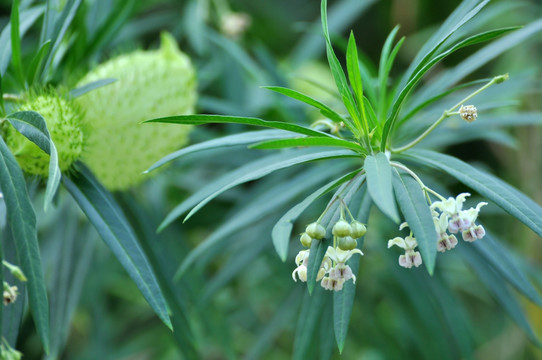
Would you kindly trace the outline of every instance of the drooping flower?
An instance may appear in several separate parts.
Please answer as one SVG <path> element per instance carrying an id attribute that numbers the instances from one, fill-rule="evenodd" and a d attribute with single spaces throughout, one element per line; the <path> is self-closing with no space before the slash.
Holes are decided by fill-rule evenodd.
<path id="1" fill-rule="evenodd" d="M 309 249 L 305 250 L 301 250 L 297 255 L 295 260 L 297 267 L 292 273 L 292 277 L 294 281 L 297 281 L 296 274 L 299 279 L 303 282 L 307 282 L 307 268 L 310 254 L 310 250 Z M 319 270 L 317 276 L 317 281 L 321 280 L 329 270 L 331 266 L 331 261 L 328 256 L 324 256 Z"/>
<path id="2" fill-rule="evenodd" d="M 404 238 L 397 237 L 388 241 L 388 249 L 394 245 L 405 250 L 405 254 L 399 256 L 399 265 L 405 268 L 412 268 L 412 266 L 418 267 L 422 264 L 422 260 L 421 256 L 419 252 L 414 250 L 418 246 L 416 239 L 411 235 Z"/>
<path id="3" fill-rule="evenodd" d="M 447 234 L 448 226 L 448 215 L 445 213 L 441 213 L 440 216 L 437 212 L 433 210 L 433 219 L 438 238 L 437 243 L 437 250 L 440 252 L 445 252 L 446 250 L 450 250 L 456 246 L 458 242 L 456 236 Z"/>

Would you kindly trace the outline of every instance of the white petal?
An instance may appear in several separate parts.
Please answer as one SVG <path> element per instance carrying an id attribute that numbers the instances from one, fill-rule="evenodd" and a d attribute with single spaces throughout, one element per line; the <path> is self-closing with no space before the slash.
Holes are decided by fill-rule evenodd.
<path id="1" fill-rule="evenodd" d="M 413 249 L 417 246 L 417 242 L 415 238 L 411 236 L 407 236 L 405 239 L 406 249 Z"/>
<path id="2" fill-rule="evenodd" d="M 399 237 L 397 237 L 388 241 L 388 248 L 393 247 L 391 246 L 395 245 L 403 249 L 406 249 L 406 244 L 404 239 Z"/>
<path id="3" fill-rule="evenodd" d="M 399 230 L 403 230 L 404 228 L 409 227 L 408 223 L 406 222 L 404 222 L 400 224 Z"/>

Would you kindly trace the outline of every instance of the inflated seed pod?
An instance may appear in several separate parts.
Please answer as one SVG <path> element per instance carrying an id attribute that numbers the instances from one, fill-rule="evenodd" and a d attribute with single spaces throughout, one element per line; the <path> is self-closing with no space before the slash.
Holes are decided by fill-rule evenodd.
<path id="1" fill-rule="evenodd" d="M 350 225 L 351 227 L 351 236 L 356 239 L 361 237 L 364 236 L 367 230 L 365 225 L 359 222 L 354 220 L 355 221 L 352 221 Z"/>
<path id="2" fill-rule="evenodd" d="M 349 223 L 344 220 L 340 220 L 335 223 L 335 224 L 332 229 L 332 232 L 334 236 L 341 237 L 350 236 L 351 232 L 351 227 Z"/>
<path id="3" fill-rule="evenodd" d="M 83 150 L 84 141 L 83 116 L 79 106 L 67 97 L 51 90 L 40 94 L 28 94 L 28 100 L 21 104 L 15 111 L 36 111 L 45 119 L 49 133 L 54 143 L 58 153 L 60 170 L 65 171 L 71 166 L 73 162 L 79 159 Z M 47 177 L 50 156 L 21 134 L 6 121 L 3 126 L 3 137 L 23 171 L 30 174 Z"/>
<path id="4" fill-rule="evenodd" d="M 321 224 L 317 222 L 313 222 L 306 227 L 306 231 L 305 231 L 310 237 L 314 239 L 319 240 L 323 239 L 325 236 L 325 229 Z"/>
<path id="5" fill-rule="evenodd" d="M 300 239 L 301 244 L 305 247 L 310 247 L 312 243 L 312 238 L 313 237 L 309 236 L 306 232 L 301 234 Z"/>
<path id="6" fill-rule="evenodd" d="M 190 126 L 173 124 L 162 124 L 158 123 L 140 124 L 144 120 L 154 118 L 193 113 L 196 100 L 196 80 L 195 71 L 188 57 L 179 50 L 173 37 L 168 34 L 162 34 L 160 49 L 153 51 L 137 51 L 116 57 L 98 66 L 78 82 L 77 87 L 105 78 L 115 78 L 116 82 L 91 91 L 76 99 L 78 103 L 85 111 L 85 119 L 89 126 L 88 142 L 83 155 L 83 160 L 105 186 L 111 190 L 123 190 L 139 183 L 147 177 L 141 173 L 158 160 L 186 144 Z"/>
<path id="7" fill-rule="evenodd" d="M 351 236 L 348 236 L 344 237 L 340 237 L 338 240 L 338 244 L 339 248 L 346 251 L 347 250 L 351 250 L 357 247 L 357 241 L 353 238 Z"/>

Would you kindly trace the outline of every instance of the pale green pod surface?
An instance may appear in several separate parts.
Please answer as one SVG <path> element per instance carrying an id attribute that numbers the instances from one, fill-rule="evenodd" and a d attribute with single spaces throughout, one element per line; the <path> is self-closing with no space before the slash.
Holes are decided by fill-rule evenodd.
<path id="1" fill-rule="evenodd" d="M 42 115 L 46 122 L 48 130 L 57 150 L 59 158 L 59 167 L 61 171 L 67 170 L 74 161 L 78 160 L 82 153 L 84 142 L 84 130 L 82 124 L 83 116 L 77 104 L 55 92 L 28 95 L 29 99 L 18 107 L 16 111 L 35 111 Z M 44 177 L 48 176 L 50 156 L 29 140 L 22 135 L 7 122 L 3 129 L 5 141 L 18 162 L 22 170 L 29 174 L 40 175 Z"/>
<path id="2" fill-rule="evenodd" d="M 140 124 L 144 120 L 161 117 L 193 113 L 196 100 L 196 78 L 195 71 L 188 57 L 179 50 L 174 39 L 168 34 L 163 34 L 160 49 L 153 51 L 138 51 L 116 57 L 100 65 L 78 82 L 77 87 L 105 78 L 115 78 L 116 82 L 89 92 L 76 99 L 85 112 L 88 134 L 83 159 L 101 182 L 110 190 L 123 190 L 139 183 L 147 177 L 142 172 L 164 156 L 178 149 L 187 143 L 190 127 L 173 124 Z"/>

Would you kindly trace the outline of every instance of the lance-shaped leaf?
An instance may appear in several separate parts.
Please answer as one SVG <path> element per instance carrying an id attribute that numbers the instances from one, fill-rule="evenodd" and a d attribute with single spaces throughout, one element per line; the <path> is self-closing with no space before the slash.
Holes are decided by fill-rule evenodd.
<path id="1" fill-rule="evenodd" d="M 319 131 L 304 127 L 299 125 L 274 121 L 268 121 L 256 118 L 231 116 L 213 115 L 177 115 L 179 116 L 174 116 L 158 118 L 144 121 L 150 123 L 154 122 L 178 124 L 191 125 L 199 125 L 213 123 L 232 123 L 257 126 L 280 129 L 310 136 L 319 136 L 332 137 L 332 136 L 324 132 Z"/>
<path id="2" fill-rule="evenodd" d="M 13 235 L 19 261 L 22 270 L 28 279 L 27 286 L 30 307 L 36 328 L 42 342 L 45 352 L 49 353 L 49 308 L 42 269 L 40 254 L 38 245 L 35 214 L 27 192 L 26 185 L 22 172 L 13 156 L 2 138 L 0 136 L 0 184 L 7 210 L 7 219 Z"/>
<path id="3" fill-rule="evenodd" d="M 159 227 L 158 231 L 160 231 L 185 212 L 191 208 L 193 208 L 185 218 L 184 221 L 188 219 L 206 204 L 213 199 L 224 192 L 236 186 L 246 182 L 258 179 L 275 171 L 306 162 L 325 159 L 351 157 L 357 157 L 354 153 L 348 150 L 320 151 L 313 149 L 305 149 L 280 153 L 256 160 L 224 175 L 215 181 L 203 187 L 171 211 Z"/>
<path id="4" fill-rule="evenodd" d="M 58 163 L 59 162 L 56 148 L 48 131 L 45 119 L 39 113 L 32 111 L 23 111 L 8 115 L 7 119 L 20 133 L 38 146 L 43 151 L 50 155 L 49 169 L 43 209 L 47 210 L 49 204 L 51 203 L 60 183 L 61 175 Z"/>
<path id="5" fill-rule="evenodd" d="M 347 336 L 356 290 L 356 284 L 352 281 L 346 281 L 343 286 L 343 290 L 338 292 L 333 292 L 333 320 L 335 337 L 340 354 L 343 351 Z M 364 192 L 359 212 L 360 216 L 357 220 L 367 224 L 372 203 L 371 197 L 368 195 L 366 187 L 359 190 Z M 354 275 L 358 273 L 360 262 L 360 256 L 355 256 L 348 261 Z M 362 247 L 364 242 L 364 238 L 358 239 L 358 248 Z"/>
<path id="6" fill-rule="evenodd" d="M 151 267 L 145 254 L 142 250 L 133 231 L 117 203 L 114 199 L 82 164 L 78 164 L 78 168 L 81 168 L 80 172 L 75 173 L 73 178 L 63 177 L 63 183 L 102 238 L 112 251 L 133 280 L 149 304 L 168 328 L 173 329 L 167 310 L 166 304 L 161 291 Z"/>
<path id="7" fill-rule="evenodd" d="M 392 177 L 392 171 L 391 166 L 387 157 L 384 153 L 379 153 L 374 156 L 369 156 L 365 159 L 364 168 L 366 172 L 369 192 L 374 202 L 382 212 L 395 222 L 399 224 L 399 214 L 398 214 L 393 194 Z"/>
<path id="8" fill-rule="evenodd" d="M 395 168 L 393 171 L 393 185 L 397 201 L 404 216 L 417 241 L 419 250 L 421 254 L 423 261 L 429 273 L 432 274 L 434 269 L 436 257 L 437 245 L 437 235 L 431 212 L 425 196 L 418 182 L 409 175 L 404 173 L 400 174 Z"/>

